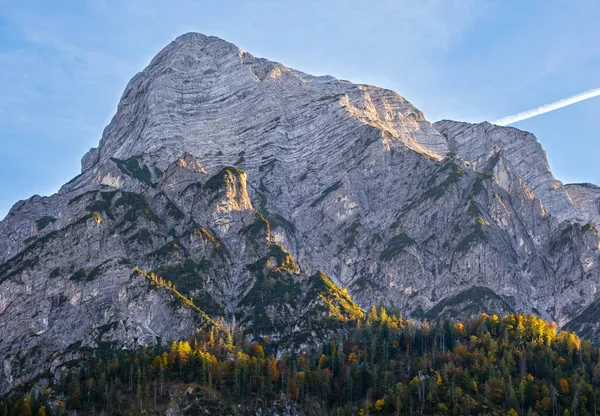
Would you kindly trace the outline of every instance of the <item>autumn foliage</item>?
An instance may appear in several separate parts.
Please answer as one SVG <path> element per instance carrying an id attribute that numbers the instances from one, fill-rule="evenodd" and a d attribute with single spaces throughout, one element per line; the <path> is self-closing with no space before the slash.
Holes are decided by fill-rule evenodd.
<path id="1" fill-rule="evenodd" d="M 437 323 L 417 323 L 389 314 L 382 308 L 373 308 L 351 329 L 306 351 L 288 352 L 277 351 L 275 343 L 262 339 L 251 342 L 244 336 L 241 328 L 227 330 L 223 324 L 198 331 L 188 340 L 171 342 L 164 346 L 134 350 L 105 349 L 81 351 L 81 359 L 67 364 L 55 377 L 49 375 L 49 387 L 32 394 L 27 385 L 12 392 L 0 405 L 0 415 L 61 414 L 75 410 L 80 414 L 162 414 L 182 384 L 195 392 L 186 399 L 191 415 L 201 397 L 211 397 L 232 414 L 247 412 L 278 402 L 289 402 L 307 414 L 344 415 L 367 414 L 403 414 L 578 415 L 595 414 L 600 394 L 600 350 L 571 333 L 559 331 L 555 325 L 531 315 L 512 314 L 504 317 L 482 315 L 459 324 L 447 319 Z"/>

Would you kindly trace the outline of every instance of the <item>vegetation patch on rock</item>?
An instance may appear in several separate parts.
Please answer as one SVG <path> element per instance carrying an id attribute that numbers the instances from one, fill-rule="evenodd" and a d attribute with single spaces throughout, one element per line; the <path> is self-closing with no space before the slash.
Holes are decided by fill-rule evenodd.
<path id="1" fill-rule="evenodd" d="M 125 160 L 121 160 L 113 157 L 111 159 L 122 172 L 127 175 L 138 180 L 143 183 L 149 186 L 153 186 L 152 175 L 150 170 L 147 165 L 140 164 L 139 160 L 139 156 L 135 156 Z"/>
<path id="2" fill-rule="evenodd" d="M 207 191 L 214 192 L 226 186 L 233 177 L 239 177 L 245 175 L 245 171 L 231 166 L 224 167 L 213 176 L 206 181 L 203 188 Z"/>
<path id="3" fill-rule="evenodd" d="M 51 216 L 44 216 L 37 220 L 36 221 L 36 226 L 38 231 L 40 231 L 50 224 L 54 223 L 57 219 Z"/>
<path id="4" fill-rule="evenodd" d="M 328 195 L 342 187 L 342 185 L 343 185 L 341 181 L 338 181 L 321 192 L 321 195 L 314 201 L 310 204 L 310 207 L 315 207 L 323 201 Z"/>
<path id="5" fill-rule="evenodd" d="M 388 261 L 396 256 L 405 248 L 415 244 L 415 240 L 406 234 L 407 233 L 402 233 L 392 238 L 388 243 L 385 249 L 380 255 L 380 260 L 384 261 Z"/>

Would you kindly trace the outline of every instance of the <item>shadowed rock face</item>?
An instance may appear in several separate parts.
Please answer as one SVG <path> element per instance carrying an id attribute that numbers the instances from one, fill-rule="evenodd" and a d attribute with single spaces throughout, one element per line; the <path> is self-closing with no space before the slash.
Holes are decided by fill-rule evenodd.
<path id="1" fill-rule="evenodd" d="M 3 358 L 0 392 L 76 354 L 77 348 L 109 342 L 125 346 L 144 345 L 187 336 L 211 317 L 243 324 L 252 336 L 272 335 L 274 342 L 293 340 L 299 344 L 361 313 L 345 291 L 363 307 L 383 303 L 415 318 L 515 310 L 530 311 L 565 324 L 587 308 L 577 322 L 590 318 L 600 279 L 598 268 L 599 241 L 593 209 L 595 196 L 577 186 L 564 186 L 553 178 L 543 150 L 533 135 L 511 128 L 444 121 L 431 125 L 419 110 L 394 92 L 326 77 L 315 77 L 251 55 L 218 38 L 191 33 L 179 37 L 156 56 L 147 68 L 132 79 L 98 146 L 82 158 L 82 173 L 49 197 L 36 196 L 16 204 L 0 225 L 0 354 Z M 176 287 L 150 285 L 151 279 L 133 271 L 136 267 L 171 281 Z"/>
<path id="2" fill-rule="evenodd" d="M 546 210 L 559 220 L 584 219 L 573 205 L 562 183 L 555 179 L 546 158 L 545 152 L 533 134 L 510 127 L 501 127 L 489 123 L 473 124 L 444 120 L 433 125 L 448 139 L 449 150 L 464 160 L 470 162 L 473 168 L 480 169 L 493 155 L 502 158 L 515 178 L 500 178 L 499 184 L 506 187 L 510 186 L 511 179 L 522 179 L 535 196 L 541 200 Z"/>

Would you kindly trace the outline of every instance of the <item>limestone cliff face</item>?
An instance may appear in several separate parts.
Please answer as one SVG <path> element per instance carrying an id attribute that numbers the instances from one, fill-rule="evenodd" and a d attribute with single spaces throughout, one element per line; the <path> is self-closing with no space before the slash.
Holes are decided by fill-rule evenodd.
<path id="1" fill-rule="evenodd" d="M 163 171 L 148 167 L 139 159 L 112 159 L 113 167 L 102 178 L 112 178 L 111 185 L 92 185 L 79 192 L 55 195 L 42 201 L 55 209 L 40 211 L 32 225 L 36 234 L 23 242 L 24 248 L 0 266 L 0 356 L 3 362 L 0 392 L 77 357 L 78 348 L 111 346 L 132 348 L 190 336 L 196 328 L 206 325 L 227 325 L 241 322 L 251 336 L 269 335 L 273 341 L 290 348 L 326 332 L 326 328 L 313 328 L 311 323 L 332 319 L 341 323 L 361 315 L 360 309 L 319 270 L 310 276 L 299 268 L 290 254 L 274 240 L 267 220 L 254 209 L 247 191 L 246 172 L 233 167 L 224 167 L 209 176 L 195 156 L 186 153 Z M 21 213 L 16 207 L 7 220 L 11 221 Z M 34 199 L 22 206 L 31 209 L 40 199 Z M 214 321 L 219 318 L 227 319 L 223 324 Z"/>
<path id="2" fill-rule="evenodd" d="M 594 303 L 600 282 L 598 237 L 592 188 L 564 186 L 553 178 L 543 150 L 533 135 L 511 128 L 444 121 L 431 125 L 419 110 L 395 92 L 327 77 L 315 77 L 251 55 L 218 38 L 191 33 L 175 40 L 129 83 L 99 145 L 82 158 L 82 172 L 54 195 L 18 202 L 0 225 L 0 392 L 77 353 L 77 348 L 109 342 L 119 346 L 135 346 L 188 336 L 193 329 L 218 317 L 245 327 L 251 336 L 271 335 L 274 342 L 304 342 L 324 330 L 362 313 L 349 297 L 365 308 L 381 302 L 416 318 L 513 310 L 531 311 L 564 325 Z M 151 280 L 154 275 L 174 283 L 175 287 Z"/>
<path id="3" fill-rule="evenodd" d="M 597 226 L 600 226 L 600 187 L 592 184 L 567 184 L 565 188 L 574 205 L 581 213 L 587 221 L 591 222 Z"/>
<path id="4" fill-rule="evenodd" d="M 473 124 L 444 120 L 436 123 L 435 127 L 447 138 L 450 151 L 456 154 L 462 159 L 469 162 L 473 168 L 477 169 L 490 158 L 491 153 L 502 157 L 509 167 L 515 179 L 522 179 L 536 197 L 542 201 L 546 210 L 559 220 L 584 219 L 573 205 L 562 183 L 554 178 L 546 158 L 544 150 L 533 134 L 510 127 L 501 127 L 486 122 L 479 124 Z M 504 177 L 498 182 L 504 186 L 510 186 L 510 179 Z"/>

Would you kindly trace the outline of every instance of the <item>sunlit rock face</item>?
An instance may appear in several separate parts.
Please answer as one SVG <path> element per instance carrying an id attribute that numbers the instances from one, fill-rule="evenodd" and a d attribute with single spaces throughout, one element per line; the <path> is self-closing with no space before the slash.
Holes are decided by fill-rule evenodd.
<path id="1" fill-rule="evenodd" d="M 247 326 L 250 334 L 281 340 L 296 334 L 312 337 L 307 321 L 328 314 L 318 295 L 322 289 L 338 300 L 346 296 L 334 286 L 343 287 L 364 308 L 381 303 L 415 318 L 433 319 L 444 314 L 460 317 L 485 311 L 499 314 L 515 309 L 535 313 L 564 325 L 594 302 L 599 283 L 599 239 L 594 226 L 593 193 L 559 183 L 552 175 L 543 150 L 533 135 L 511 128 L 444 121 L 431 125 L 411 103 L 392 91 L 343 81 L 327 76 L 315 77 L 254 56 L 221 39 L 193 33 L 181 36 L 159 53 L 145 70 L 131 80 L 97 148 L 91 150 L 82 158 L 82 173 L 51 196 L 19 201 L 0 224 L 0 325 L 0 392 L 75 354 L 78 347 L 108 342 L 127 347 L 186 337 L 207 319 L 182 305 L 166 287 L 151 287 L 147 279 L 133 271 L 137 267 L 177 282 L 177 289 L 209 315 Z M 358 313 L 344 301 L 346 316 Z"/>
<path id="2" fill-rule="evenodd" d="M 600 227 L 600 187 L 592 184 L 567 184 L 565 187 L 574 205 L 584 216 L 587 221 L 594 223 L 596 227 Z"/>

